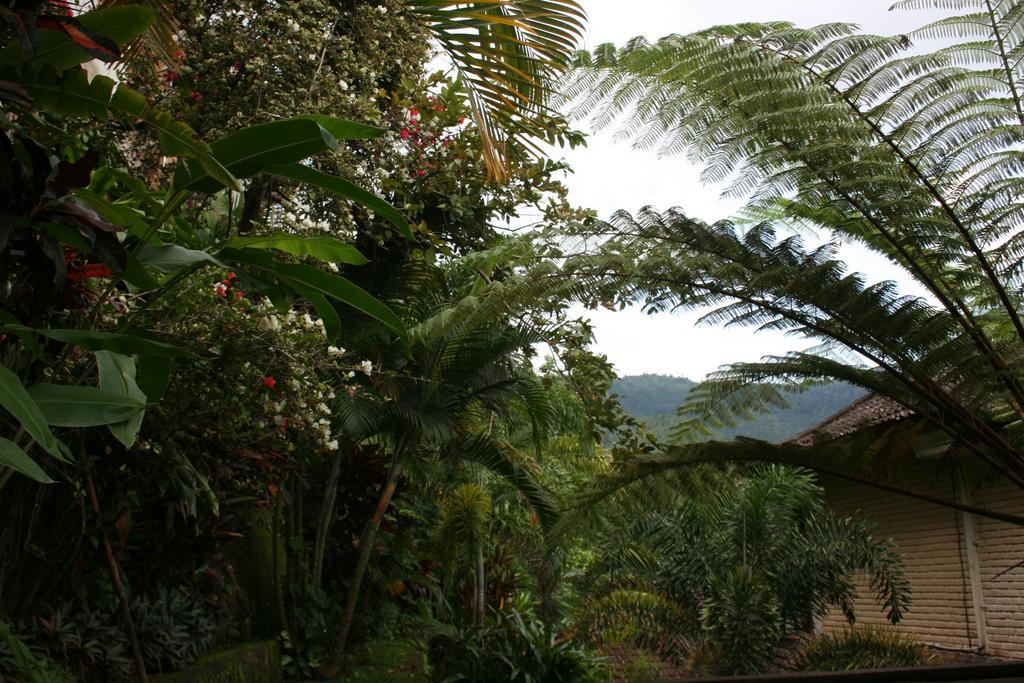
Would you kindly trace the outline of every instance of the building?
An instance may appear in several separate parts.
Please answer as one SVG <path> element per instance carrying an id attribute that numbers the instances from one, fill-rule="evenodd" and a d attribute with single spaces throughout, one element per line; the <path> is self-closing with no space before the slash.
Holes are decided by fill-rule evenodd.
<path id="1" fill-rule="evenodd" d="M 1024 527 L 1002 521 L 945 507 L 831 476 L 821 475 L 827 503 L 837 512 L 869 519 L 877 525 L 879 536 L 894 539 L 903 555 L 905 571 L 912 588 L 912 602 L 899 627 L 927 644 L 943 648 L 975 651 L 1000 656 L 1024 658 Z M 914 441 L 913 454 L 897 474 L 901 488 L 991 511 L 1024 516 L 1024 492 L 1005 480 L 997 479 L 983 469 L 971 470 L 944 456 L 951 442 L 941 431 L 924 432 Z M 908 419 L 912 412 L 887 398 L 869 395 L 855 402 L 813 428 L 791 439 L 791 443 L 806 446 L 850 436 L 865 428 Z M 888 624 L 867 585 L 861 585 L 856 610 L 859 624 Z M 824 619 L 824 630 L 844 627 L 847 621 L 838 611 Z"/>

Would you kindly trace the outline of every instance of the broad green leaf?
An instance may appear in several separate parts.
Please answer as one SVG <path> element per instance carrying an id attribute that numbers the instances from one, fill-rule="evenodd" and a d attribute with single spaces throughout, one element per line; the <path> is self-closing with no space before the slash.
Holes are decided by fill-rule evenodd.
<path id="1" fill-rule="evenodd" d="M 332 342 L 336 340 L 341 330 L 341 320 L 333 304 L 323 294 L 304 287 L 296 287 L 297 292 L 311 303 L 317 311 L 324 324 L 324 328 L 326 335 L 328 341 Z"/>
<path id="2" fill-rule="evenodd" d="M 0 438 L 0 467 L 7 467 L 19 472 L 40 483 L 49 483 L 53 482 L 39 466 L 18 446 L 13 442 L 5 438 Z"/>
<path id="3" fill-rule="evenodd" d="M 298 163 L 291 164 L 270 166 L 265 169 L 267 173 L 322 188 L 344 198 L 358 202 L 371 209 L 394 225 L 407 239 L 415 239 L 407 219 L 398 210 L 385 200 L 362 188 L 340 177 L 324 173 Z"/>
<path id="4" fill-rule="evenodd" d="M 136 382 L 136 362 L 129 356 L 99 350 L 95 355 L 98 365 L 100 389 L 131 399 L 145 403 L 148 399 Z M 112 434 L 125 446 L 129 448 L 135 443 L 142 425 L 144 411 L 140 411 L 124 422 L 115 423 L 108 426 Z"/>
<path id="5" fill-rule="evenodd" d="M 395 313 L 384 304 L 367 292 L 345 278 L 325 272 L 307 265 L 279 263 L 274 266 L 273 272 L 300 292 L 304 289 L 316 291 L 342 302 L 380 321 L 404 337 L 406 333 L 405 326 Z"/>
<path id="6" fill-rule="evenodd" d="M 145 409 L 145 402 L 93 387 L 47 384 L 37 384 L 28 389 L 29 395 L 33 398 L 50 425 L 65 427 L 83 427 L 102 426 L 126 421 Z"/>
<path id="7" fill-rule="evenodd" d="M 302 115 L 296 118 L 304 118 L 315 122 L 330 133 L 337 140 L 364 139 L 372 139 L 383 135 L 386 131 L 385 129 L 331 116 L 319 115 Z"/>
<path id="8" fill-rule="evenodd" d="M 223 243 L 224 248 L 237 248 L 274 249 L 297 256 L 310 256 L 326 262 L 363 265 L 369 262 L 355 247 L 330 237 L 322 236 L 308 238 L 284 233 L 268 236 L 249 236 L 233 238 Z"/>
<path id="9" fill-rule="evenodd" d="M 107 350 L 125 354 L 142 353 L 172 357 L 188 355 L 188 352 L 183 349 L 161 342 L 134 335 L 101 331 L 68 329 L 32 328 L 23 325 L 7 324 L 0 326 L 0 333 L 12 333 L 16 334 L 33 333 L 61 342 L 75 344 L 88 351 Z"/>
<path id="10" fill-rule="evenodd" d="M 169 113 L 151 108 L 144 95 L 105 76 L 96 76 L 89 80 L 84 69 L 78 68 L 59 74 L 49 66 L 39 71 L 27 65 L 19 69 L 2 71 L 3 76 L 20 84 L 31 96 L 39 108 L 61 115 L 104 118 L 111 117 L 132 122 L 141 120 L 156 130 L 161 148 L 167 155 L 189 157 L 196 160 L 206 176 L 216 179 L 216 185 L 241 190 L 237 180 L 214 156 L 210 147 L 187 125 L 174 119 Z"/>
<path id="11" fill-rule="evenodd" d="M 141 264 L 153 267 L 165 273 L 172 273 L 193 265 L 205 263 L 221 267 L 228 267 L 211 254 L 198 250 L 189 249 L 176 245 L 142 245 L 135 254 Z"/>
<path id="12" fill-rule="evenodd" d="M 283 263 L 272 258 L 268 253 L 229 248 L 220 252 L 222 257 L 254 266 L 274 275 L 286 285 L 301 293 L 319 293 L 347 304 L 386 324 L 404 337 L 406 333 L 405 327 L 396 314 L 380 301 L 345 278 L 327 273 L 314 267 L 300 264 Z M 325 330 L 328 323 L 325 318 Z"/>
<path id="13" fill-rule="evenodd" d="M 128 252 L 127 254 L 125 270 L 118 274 L 118 277 L 144 291 L 153 290 L 159 288 L 160 283 L 150 275 L 143 266 L 135 254 Z"/>
<path id="14" fill-rule="evenodd" d="M 336 118 L 317 116 L 300 116 L 247 127 L 212 143 L 213 156 L 237 178 L 249 178 L 264 170 L 267 166 L 292 164 L 324 151 L 339 149 L 338 139 L 372 138 L 382 134 L 384 130 Z M 176 169 L 174 190 L 211 193 L 221 189 L 223 182 L 191 164 L 182 164 Z"/>
<path id="15" fill-rule="evenodd" d="M 82 188 L 75 191 L 75 195 L 86 203 L 105 220 L 113 224 L 125 227 L 129 233 L 141 238 L 145 236 L 149 229 L 145 219 L 138 211 L 128 206 L 111 202 L 90 190 Z"/>
<path id="16" fill-rule="evenodd" d="M 57 439 L 50 430 L 44 412 L 28 392 L 15 373 L 4 367 L 0 366 L 0 403 L 21 425 L 37 444 L 49 453 L 60 460 L 66 461 L 59 448 Z"/>
<path id="17" fill-rule="evenodd" d="M 171 371 L 171 361 L 167 356 L 140 354 L 138 358 L 136 380 L 140 389 L 145 395 L 149 403 L 154 403 L 163 398 L 169 386 Z"/>
<path id="18" fill-rule="evenodd" d="M 17 40 L 11 40 L 0 52 L 0 64 L 19 64 L 26 63 L 38 65 L 49 64 L 61 69 L 66 69 L 90 61 L 93 57 L 62 32 L 50 30 L 40 30 L 38 46 L 34 54 L 25 51 Z M 153 9 L 139 5 L 123 5 L 95 10 L 81 14 L 77 18 L 83 26 L 100 35 L 111 40 L 122 48 L 133 39 L 143 34 L 153 22 L 156 15 Z"/>

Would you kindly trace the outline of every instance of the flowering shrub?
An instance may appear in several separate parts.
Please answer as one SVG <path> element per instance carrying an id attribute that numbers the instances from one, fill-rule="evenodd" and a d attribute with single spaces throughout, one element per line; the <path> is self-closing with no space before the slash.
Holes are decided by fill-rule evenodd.
<path id="1" fill-rule="evenodd" d="M 358 366 L 349 360 L 344 350 L 327 344 L 322 320 L 300 310 L 277 311 L 266 299 L 254 302 L 247 297 L 233 273 L 212 282 L 208 272 L 194 277 L 167 308 L 153 311 L 151 327 L 196 354 L 177 363 L 167 397 L 149 412 L 138 448 L 159 454 L 169 449 L 203 463 L 215 488 L 242 489 L 257 495 L 266 494 L 266 485 L 305 458 L 338 450 L 340 441 L 332 426 L 332 405 L 336 391 L 359 391 L 353 380 Z"/>

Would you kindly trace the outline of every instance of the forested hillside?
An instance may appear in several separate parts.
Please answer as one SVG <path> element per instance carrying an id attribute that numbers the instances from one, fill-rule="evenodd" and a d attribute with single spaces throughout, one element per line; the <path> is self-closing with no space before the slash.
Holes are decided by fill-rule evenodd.
<path id="1" fill-rule="evenodd" d="M 726 438 L 739 435 L 779 442 L 819 422 L 863 394 L 863 389 L 842 383 L 836 383 L 815 388 L 788 398 L 790 404 L 788 408 L 775 410 L 760 418 L 723 431 L 719 434 Z M 618 395 L 623 406 L 631 415 L 646 422 L 653 432 L 665 438 L 676 420 L 675 412 L 695 383 L 687 378 L 656 374 L 619 377 L 613 384 L 612 391 Z"/>

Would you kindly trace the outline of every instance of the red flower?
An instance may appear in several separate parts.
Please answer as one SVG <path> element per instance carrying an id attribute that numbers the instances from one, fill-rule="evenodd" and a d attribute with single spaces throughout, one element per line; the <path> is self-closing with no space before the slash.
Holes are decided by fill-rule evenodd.
<path id="1" fill-rule="evenodd" d="M 461 124 L 465 122 L 466 118 L 466 116 L 464 115 L 460 115 L 459 119 L 459 123 Z"/>
<path id="2" fill-rule="evenodd" d="M 420 114 L 419 110 L 415 107 L 410 107 L 408 111 L 408 114 L 409 118 L 417 118 L 421 115 Z"/>
<path id="3" fill-rule="evenodd" d="M 412 132 L 408 129 L 402 129 L 400 133 L 400 135 L 402 139 L 406 139 L 410 138 Z"/>
<path id="4" fill-rule="evenodd" d="M 76 268 L 73 267 L 68 269 L 66 277 L 69 282 L 76 283 L 95 278 L 104 278 L 111 277 L 113 274 L 110 268 L 101 264 L 86 264 Z"/>
<path id="5" fill-rule="evenodd" d="M 176 71 L 172 70 L 168 70 L 164 75 L 165 79 L 173 83 L 177 81 L 181 78 L 180 74 Z"/>
<path id="6" fill-rule="evenodd" d="M 277 383 L 276 379 L 272 376 L 266 376 L 263 380 L 264 386 L 269 389 L 273 389 Z"/>
<path id="7" fill-rule="evenodd" d="M 200 91 L 193 90 L 190 94 L 191 98 L 196 102 L 201 101 L 205 98 Z"/>

